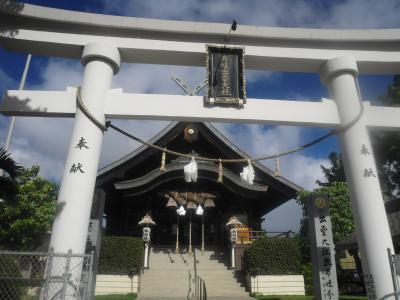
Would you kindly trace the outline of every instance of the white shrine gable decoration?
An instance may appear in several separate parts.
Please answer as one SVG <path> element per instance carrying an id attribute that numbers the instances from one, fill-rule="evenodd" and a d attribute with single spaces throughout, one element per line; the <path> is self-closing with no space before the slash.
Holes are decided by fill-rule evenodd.
<path id="1" fill-rule="evenodd" d="M 246 182 L 250 185 L 254 185 L 253 184 L 255 177 L 255 172 L 253 167 L 251 164 L 250 160 L 248 160 L 248 166 L 244 167 L 242 172 L 240 174 L 241 179 Z"/>
<path id="2" fill-rule="evenodd" d="M 184 173 L 186 182 L 196 182 L 198 177 L 198 172 L 197 163 L 194 158 L 195 157 L 192 157 L 190 163 L 184 166 Z"/>

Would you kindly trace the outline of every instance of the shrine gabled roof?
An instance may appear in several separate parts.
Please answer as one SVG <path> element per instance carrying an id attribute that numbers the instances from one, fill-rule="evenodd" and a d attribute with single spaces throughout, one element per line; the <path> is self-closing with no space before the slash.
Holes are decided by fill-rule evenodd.
<path id="1" fill-rule="evenodd" d="M 145 145 L 143 145 L 120 159 L 101 169 L 98 173 L 96 185 L 101 186 L 111 181 L 113 182 L 121 180 L 129 170 L 133 169 L 145 160 L 149 158 L 156 153 L 154 149 L 152 149 Z M 226 158 L 246 158 L 251 157 L 228 139 L 211 124 L 205 122 L 203 123 L 194 123 L 199 130 L 199 134 L 204 136 L 208 140 L 217 148 L 222 149 Z M 301 187 L 281 176 L 275 176 L 274 171 L 258 162 L 252 163 L 258 177 L 262 177 L 264 182 L 270 187 L 279 191 L 288 197 L 288 199 L 295 197 L 296 193 L 302 189 Z M 148 142 L 159 146 L 164 147 L 174 138 L 183 132 L 184 128 L 191 123 L 185 122 L 171 122 L 168 126 L 151 139 Z"/>

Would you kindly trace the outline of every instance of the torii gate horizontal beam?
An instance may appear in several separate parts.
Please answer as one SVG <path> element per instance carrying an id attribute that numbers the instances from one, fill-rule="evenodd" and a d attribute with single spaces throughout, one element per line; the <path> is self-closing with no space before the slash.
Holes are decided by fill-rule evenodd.
<path id="1" fill-rule="evenodd" d="M 231 39 L 231 44 L 245 46 L 246 50 L 245 63 L 248 69 L 261 69 L 281 71 L 318 72 L 336 102 L 324 101 L 320 103 L 261 100 L 252 99 L 242 108 L 204 107 L 201 97 L 129 94 L 109 91 L 113 74 L 118 72 L 121 61 L 135 63 L 171 64 L 195 66 L 203 66 L 205 61 L 205 47 L 207 43 L 222 44 L 229 27 L 222 24 L 163 21 L 116 17 L 43 8 L 4 0 L 0 10 L 0 46 L 11 50 L 45 55 L 82 58 L 84 73 L 82 84 L 82 97 L 96 119 L 104 120 L 104 116 L 124 118 L 256 123 L 329 127 L 343 126 L 357 120 L 357 113 L 360 108 L 360 97 L 357 82 L 358 73 L 395 74 L 400 68 L 400 30 L 363 30 L 359 31 L 267 28 L 240 26 Z M 400 108 L 375 107 L 363 102 L 364 113 L 359 121 L 339 134 L 346 175 L 349 185 L 353 212 L 366 280 L 369 298 L 393 298 L 390 267 L 387 257 L 387 249 L 394 250 L 376 170 L 376 165 L 367 128 L 375 127 L 396 130 L 400 128 Z M 50 244 L 58 252 L 66 252 L 69 248 L 76 253 L 84 253 L 86 242 L 86 234 L 81 228 L 87 228 L 100 153 L 103 132 L 75 108 L 76 91 L 71 89 L 66 92 L 41 92 L 9 93 L 3 110 L 11 114 L 46 116 L 76 116 L 58 200 L 63 209 L 54 222 Z M 82 152 L 75 144 L 90 138 L 90 146 Z M 79 270 L 72 275 L 73 280 L 80 281 Z"/>
<path id="2" fill-rule="evenodd" d="M 178 121 L 200 121 L 238 123 L 310 126 L 333 128 L 339 127 L 340 123 L 336 105 L 332 100 L 324 99 L 320 102 L 259 99 L 248 99 L 246 105 L 237 108 L 231 107 L 205 106 L 201 96 L 166 95 L 154 94 L 135 94 L 123 93 L 121 88 L 108 91 L 105 114 L 107 118 L 124 119 L 140 119 Z M 0 108 L 0 112 L 6 115 L 48 117 L 74 117 L 76 110 L 76 88 L 68 88 L 67 91 L 46 91 L 12 90 L 8 91 Z M 400 130 L 400 108 L 391 107 L 371 106 L 369 102 L 363 102 L 364 108 L 364 116 L 366 123 L 371 128 L 386 130 Z"/>
<path id="3" fill-rule="evenodd" d="M 13 9 L 0 8 L 0 45 L 10 50 L 42 55 L 80 58 L 83 47 L 89 42 L 102 42 L 112 44 L 118 48 L 124 62 L 198 66 L 205 66 L 205 47 L 206 43 L 223 44 L 229 25 L 224 24 L 157 20 L 103 15 L 68 11 L 23 4 L 15 4 L 20 6 Z M 351 55 L 356 59 L 359 73 L 396 74 L 400 68 L 400 29 L 368 30 L 339 30 L 259 27 L 240 25 L 231 37 L 231 44 L 245 46 L 245 61 L 247 69 L 263 69 L 276 71 L 319 72 L 321 66 L 332 57 Z"/>

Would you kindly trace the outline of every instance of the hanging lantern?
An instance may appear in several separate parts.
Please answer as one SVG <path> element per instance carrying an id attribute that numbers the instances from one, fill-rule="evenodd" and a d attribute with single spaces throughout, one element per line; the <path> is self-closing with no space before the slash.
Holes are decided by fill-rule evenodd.
<path id="1" fill-rule="evenodd" d="M 199 204 L 204 205 L 205 200 L 203 196 L 204 195 L 197 195 L 196 199 L 196 203 Z"/>
<path id="2" fill-rule="evenodd" d="M 253 185 L 253 182 L 255 177 L 255 173 L 254 169 L 251 164 L 250 160 L 248 160 L 248 166 L 244 167 L 242 173 L 240 173 L 241 180 L 246 182 L 250 185 Z"/>
<path id="3" fill-rule="evenodd" d="M 182 205 L 176 210 L 176 211 L 179 216 L 185 216 L 186 212 L 186 211 Z"/>
<path id="4" fill-rule="evenodd" d="M 177 198 L 177 203 L 180 205 L 186 205 L 187 203 L 186 199 L 184 197 L 180 196 Z"/>
<path id="5" fill-rule="evenodd" d="M 184 173 L 186 182 L 196 182 L 197 180 L 198 174 L 197 163 L 194 158 L 195 157 L 192 157 L 190 163 L 184 166 Z"/>
<path id="6" fill-rule="evenodd" d="M 211 199 L 206 199 L 204 204 L 204 208 L 214 208 L 215 206 L 215 204 L 213 200 Z"/>
<path id="7" fill-rule="evenodd" d="M 179 192 L 173 191 L 172 190 L 169 194 L 175 199 L 177 199 L 179 195 Z"/>
<path id="8" fill-rule="evenodd" d="M 140 225 L 145 226 L 152 225 L 156 225 L 156 224 L 148 214 L 146 214 L 142 219 L 142 220 L 137 223 Z"/>
<path id="9" fill-rule="evenodd" d="M 189 201 L 187 205 L 187 209 L 191 209 L 196 210 L 197 209 L 196 205 L 193 201 Z"/>
<path id="10" fill-rule="evenodd" d="M 177 202 L 173 199 L 175 198 L 169 197 L 169 199 L 166 205 L 166 207 L 171 208 L 176 208 L 178 207 Z"/>
<path id="11" fill-rule="evenodd" d="M 241 226 L 242 224 L 236 216 L 234 216 L 230 218 L 228 222 L 227 224 L 226 222 L 226 226 L 235 227 L 239 225 Z"/>
<path id="12" fill-rule="evenodd" d="M 199 205 L 196 210 L 196 215 L 201 215 L 199 216 L 203 215 L 204 210 L 201 205 Z"/>
<path id="13" fill-rule="evenodd" d="M 202 193 L 202 196 L 205 198 L 215 199 L 217 197 L 213 194 L 209 193 Z"/>

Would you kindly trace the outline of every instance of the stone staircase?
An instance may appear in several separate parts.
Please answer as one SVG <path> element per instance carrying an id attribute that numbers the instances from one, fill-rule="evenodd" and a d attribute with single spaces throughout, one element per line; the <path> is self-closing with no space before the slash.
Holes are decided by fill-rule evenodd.
<path id="1" fill-rule="evenodd" d="M 196 249 L 197 269 L 197 273 L 205 282 L 207 291 L 208 299 L 229 299 L 236 300 L 247 299 L 252 299 L 246 291 L 245 292 L 244 278 L 241 278 L 239 274 L 233 270 L 228 270 L 229 260 L 229 256 L 224 252 L 217 249 L 209 249 L 202 255 L 200 250 Z"/>
<path id="2" fill-rule="evenodd" d="M 194 276 L 193 267 L 193 259 L 187 255 L 186 249 L 179 254 L 175 254 L 172 249 L 164 248 L 152 248 L 149 259 L 149 269 L 144 271 L 142 276 L 139 296 L 139 300 L 188 299 L 189 289 L 189 279 Z"/>
<path id="3" fill-rule="evenodd" d="M 189 256 L 185 248 L 180 254 L 175 254 L 173 249 L 163 248 L 152 248 L 150 255 L 149 269 L 144 271 L 141 280 L 141 286 L 138 300 L 152 300 L 193 299 L 194 291 L 194 284 L 190 285 L 190 280 L 194 280 L 194 266 L 193 255 Z M 228 257 L 222 252 L 214 249 L 206 251 L 203 256 L 200 251 L 196 248 L 197 269 L 197 273 L 206 283 L 207 294 L 209 300 L 225 299 L 234 300 L 251 299 L 245 291 L 244 285 L 240 283 L 235 272 L 227 269 Z"/>

